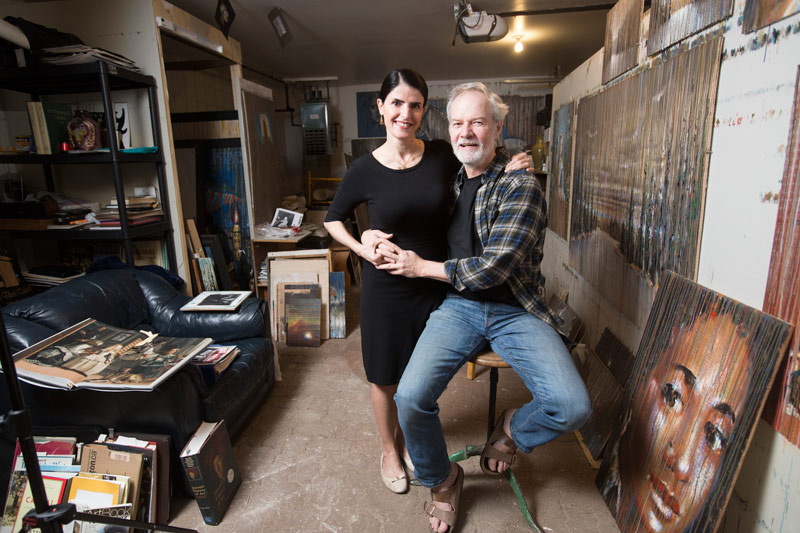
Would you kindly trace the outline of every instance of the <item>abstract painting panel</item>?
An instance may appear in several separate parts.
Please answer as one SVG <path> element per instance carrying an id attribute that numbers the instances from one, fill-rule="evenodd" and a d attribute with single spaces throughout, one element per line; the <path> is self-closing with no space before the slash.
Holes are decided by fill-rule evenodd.
<path id="1" fill-rule="evenodd" d="M 552 137 L 550 145 L 551 149 L 549 175 L 548 225 L 550 229 L 568 241 L 569 221 L 570 195 L 572 183 L 573 132 L 575 108 L 575 103 L 571 102 L 561 106 L 554 114 L 551 132 Z"/>
<path id="2" fill-rule="evenodd" d="M 786 161 L 779 199 L 778 213 L 763 310 L 794 324 L 800 323 L 800 72 L 799 68 L 795 93 L 792 124 L 786 152 Z M 794 444 L 800 446 L 800 356 L 800 335 L 795 334 L 783 373 L 776 384 L 779 399 L 775 427 Z"/>
<path id="3" fill-rule="evenodd" d="M 651 6 L 647 45 L 647 55 L 652 55 L 666 48 L 731 15 L 733 7 L 733 0 L 654 0 Z"/>
<path id="4" fill-rule="evenodd" d="M 689 47 L 683 46 L 654 62 L 652 67 L 580 101 L 576 122 L 570 221 L 570 264 L 620 311 L 639 326 L 643 325 L 662 270 L 669 269 L 689 278 L 696 276 L 716 92 L 723 39 L 717 37 Z"/>
<path id="5" fill-rule="evenodd" d="M 620 420 L 605 454 L 597 479 L 597 485 L 622 531 L 714 531 L 729 498 L 768 391 L 792 332 L 793 326 L 670 272 L 665 272 L 636 355 L 632 376 L 624 395 Z"/>
<path id="6" fill-rule="evenodd" d="M 747 0 L 745 7 L 743 19 L 743 31 L 746 33 L 756 30 L 778 21 L 800 11 L 800 0 Z"/>
<path id="7" fill-rule="evenodd" d="M 637 65 L 641 21 L 643 5 L 643 0 L 620 0 L 608 13 L 606 19 L 606 26 L 602 80 L 604 84 L 633 68 Z"/>

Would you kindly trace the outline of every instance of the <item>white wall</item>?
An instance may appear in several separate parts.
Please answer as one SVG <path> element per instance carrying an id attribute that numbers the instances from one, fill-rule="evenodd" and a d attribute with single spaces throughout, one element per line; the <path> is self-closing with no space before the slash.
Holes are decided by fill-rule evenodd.
<path id="1" fill-rule="evenodd" d="M 777 212 L 777 201 L 768 199 L 780 190 L 798 65 L 800 61 L 800 15 L 795 15 L 759 32 L 743 35 L 740 22 L 745 0 L 737 0 L 732 17 L 723 23 L 725 55 L 721 66 L 710 162 L 698 281 L 703 285 L 761 310 Z M 800 450 L 765 422 L 760 421 L 724 517 L 721 531 L 800 531 Z M 569 289 L 569 303 L 587 323 L 587 344 L 594 345 L 605 327 L 609 328 L 635 353 L 642 331 L 628 320 L 574 270 L 568 266 L 568 245 L 558 235 L 548 230 L 542 269 L 547 279 L 547 292 L 565 288 Z M 553 109 L 598 90 L 601 84 L 602 49 L 574 71 L 554 88 Z M 782 32 L 776 42 L 761 44 L 761 37 L 774 29 Z"/>

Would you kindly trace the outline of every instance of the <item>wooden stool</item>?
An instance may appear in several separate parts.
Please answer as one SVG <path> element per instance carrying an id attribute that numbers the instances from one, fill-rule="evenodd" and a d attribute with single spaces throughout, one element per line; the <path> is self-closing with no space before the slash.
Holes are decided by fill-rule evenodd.
<path id="1" fill-rule="evenodd" d="M 472 380 L 475 376 L 475 365 L 484 366 L 490 368 L 490 387 L 487 432 L 486 440 L 490 439 L 495 420 L 497 386 L 500 368 L 512 368 L 503 359 L 489 348 L 470 358 L 467 369 L 468 379 Z M 541 533 L 542 531 L 522 494 L 521 489 L 510 467 L 503 474 L 511 487 L 518 505 L 523 517 L 534 532 Z M 481 454 L 484 448 L 484 444 L 479 445 L 467 445 L 465 450 L 459 451 L 450 455 L 450 461 L 457 462 Z"/>
<path id="2" fill-rule="evenodd" d="M 487 441 L 491 434 L 495 421 L 496 399 L 496 395 L 499 373 L 498 369 L 503 368 L 512 368 L 503 359 L 489 348 L 473 356 L 468 363 L 467 370 L 467 375 L 468 379 L 473 380 L 475 376 L 475 366 L 478 365 L 490 368 L 490 391 L 487 430 Z"/>

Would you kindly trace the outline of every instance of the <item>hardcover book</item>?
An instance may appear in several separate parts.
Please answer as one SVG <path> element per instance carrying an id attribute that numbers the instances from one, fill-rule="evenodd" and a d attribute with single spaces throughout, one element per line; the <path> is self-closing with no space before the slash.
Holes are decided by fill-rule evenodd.
<path id="1" fill-rule="evenodd" d="M 206 382 L 212 387 L 218 377 L 233 361 L 240 352 L 239 348 L 235 346 L 224 346 L 215 344 L 211 344 L 193 358 L 193 362 L 200 370 Z"/>
<path id="2" fill-rule="evenodd" d="M 235 311 L 238 307 L 253 291 L 204 291 L 195 297 L 179 309 L 182 311 Z"/>
<path id="3" fill-rule="evenodd" d="M 23 350 L 14 355 L 15 365 L 20 378 L 31 383 L 46 387 L 63 389 L 86 388 L 101 390 L 152 390 L 190 361 L 193 356 L 213 341 L 209 338 L 161 337 L 154 333 L 121 329 L 92 319 L 87 319 Z"/>
<path id="4" fill-rule="evenodd" d="M 180 457 L 191 488 L 205 522 L 211 525 L 219 525 L 241 483 L 241 477 L 236 463 L 224 420 L 217 422 L 203 422 L 182 451 Z"/>

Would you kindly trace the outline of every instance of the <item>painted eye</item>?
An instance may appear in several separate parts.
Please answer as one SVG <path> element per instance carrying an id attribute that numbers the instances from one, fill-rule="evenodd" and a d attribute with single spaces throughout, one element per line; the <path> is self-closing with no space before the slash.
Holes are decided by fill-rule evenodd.
<path id="1" fill-rule="evenodd" d="M 704 429 L 706 441 L 711 449 L 715 451 L 719 451 L 723 449 L 727 446 L 728 441 L 716 425 L 710 422 L 706 422 Z"/>
<path id="2" fill-rule="evenodd" d="M 682 398 L 680 393 L 674 389 L 672 383 L 666 383 L 661 390 L 661 395 L 664 400 L 670 408 L 678 410 L 682 407 Z"/>

